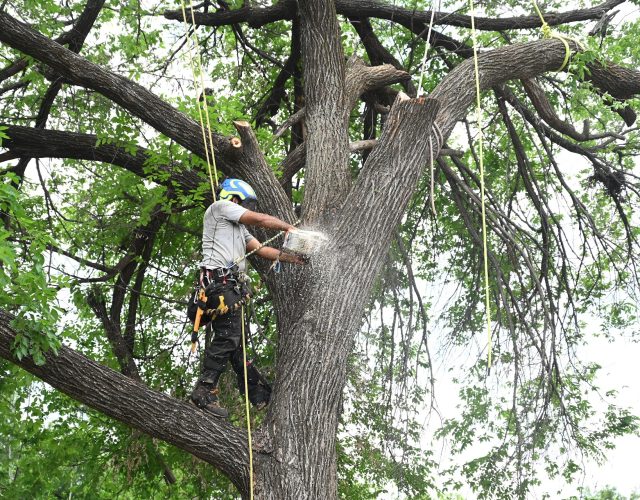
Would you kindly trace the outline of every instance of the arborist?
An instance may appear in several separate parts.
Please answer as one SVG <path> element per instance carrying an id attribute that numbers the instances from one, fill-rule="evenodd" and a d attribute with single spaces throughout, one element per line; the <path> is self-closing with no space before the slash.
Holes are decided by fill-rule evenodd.
<path id="1" fill-rule="evenodd" d="M 264 246 L 250 234 L 245 225 L 257 226 L 262 228 L 283 231 L 295 231 L 295 227 L 273 216 L 256 212 L 257 198 L 254 190 L 247 182 L 231 178 L 225 180 L 218 189 L 218 200 L 210 205 L 204 215 L 202 247 L 203 260 L 200 264 L 199 288 L 205 292 L 198 297 L 198 290 L 190 300 L 189 317 L 194 322 L 198 305 L 206 311 L 201 317 L 201 324 L 210 323 L 214 335 L 205 352 L 201 375 L 191 395 L 191 401 L 197 406 L 219 417 L 228 417 L 228 411 L 221 407 L 218 400 L 218 382 L 229 360 L 237 376 L 239 390 L 244 395 L 244 373 L 242 345 L 242 326 L 243 316 L 240 309 L 248 297 L 245 272 L 246 268 L 245 255 L 250 252 L 269 260 L 303 264 L 304 260 L 298 256 L 284 253 L 272 247 Z M 264 408 L 269 402 L 271 389 L 252 363 L 247 362 L 248 399 L 258 409 Z"/>

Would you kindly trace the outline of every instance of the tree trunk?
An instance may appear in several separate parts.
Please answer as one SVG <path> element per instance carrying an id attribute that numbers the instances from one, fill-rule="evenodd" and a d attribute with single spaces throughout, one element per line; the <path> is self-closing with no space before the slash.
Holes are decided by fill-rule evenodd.
<path id="1" fill-rule="evenodd" d="M 400 96 L 391 109 L 380 139 L 354 182 L 348 168 L 347 116 L 350 106 L 345 80 L 344 61 L 337 37 L 334 3 L 325 1 L 320 6 L 300 0 L 302 43 L 305 60 L 305 89 L 309 134 L 306 146 L 307 164 L 306 218 L 327 221 L 323 229 L 331 239 L 324 251 L 303 268 L 290 267 L 276 280 L 271 274 L 267 278 L 278 320 L 276 384 L 264 425 L 254 431 L 255 477 L 249 479 L 247 443 L 244 431 L 112 371 L 63 346 L 58 355 L 48 354 L 45 366 L 36 366 L 29 359 L 17 360 L 10 351 L 16 334 L 10 326 L 11 317 L 0 310 L 0 355 L 19 365 L 74 398 L 130 426 L 180 447 L 223 471 L 246 498 L 250 480 L 254 480 L 256 499 L 332 499 L 337 497 L 336 440 L 347 363 L 369 294 L 383 263 L 392 238 L 428 160 L 429 142 L 433 145 L 434 158 L 456 122 L 463 117 L 475 96 L 472 60 L 461 64 L 438 86 L 427 101 Z M 142 87 L 92 64 L 0 11 L 0 40 L 47 64 L 75 84 L 93 88 L 198 155 L 204 155 L 197 124 Z M 262 209 L 292 223 L 294 216 L 289 200 L 264 159 L 254 134 L 246 122 L 235 123 L 242 140 L 242 148 L 233 149 L 224 136 L 215 136 L 225 173 L 240 175 L 257 187 Z M 559 67 L 565 57 L 564 43 L 553 39 L 516 45 L 481 54 L 479 60 L 482 89 L 500 85 L 510 78 L 530 78 Z M 145 154 L 127 155 L 116 149 L 104 146 L 93 149 L 100 158 L 118 153 L 113 161 L 141 175 Z M 91 136 L 84 136 L 84 146 L 69 146 L 70 158 L 90 155 Z M 624 73 L 630 84 L 619 90 L 621 95 L 638 92 L 638 72 Z M 65 138 L 42 130 L 52 152 L 64 149 L 59 141 Z M 619 82 L 597 74 L 604 85 L 619 86 Z M 185 176 L 176 179 L 186 185 L 194 178 Z M 432 132 L 432 124 L 438 125 L 442 135 Z M 8 144 L 18 149 L 18 137 Z M 268 9 L 282 8 L 284 2 Z"/>

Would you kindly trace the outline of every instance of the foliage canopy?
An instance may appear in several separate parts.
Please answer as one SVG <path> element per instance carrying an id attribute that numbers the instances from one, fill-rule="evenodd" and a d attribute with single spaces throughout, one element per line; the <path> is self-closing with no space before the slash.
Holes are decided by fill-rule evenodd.
<path id="1" fill-rule="evenodd" d="M 586 47 L 573 56 L 567 72 L 541 74 L 496 85 L 482 93 L 482 124 L 469 114 L 449 134 L 431 165 L 426 165 L 368 300 L 362 323 L 349 357 L 338 432 L 338 493 L 343 498 L 378 498 L 401 493 L 412 498 L 452 495 L 470 488 L 480 497 L 513 498 L 538 490 L 545 476 L 572 481 L 579 476 L 584 458 L 604 459 L 616 437 L 638 433 L 638 417 L 615 403 L 616 387 L 601 387 L 599 364 L 582 360 L 578 353 L 595 336 L 626 337 L 638 320 L 638 214 L 640 149 L 634 111 L 640 89 L 638 74 L 603 89 L 596 75 L 619 67 L 640 67 L 640 22 L 632 4 L 611 0 L 590 15 L 572 16 L 565 2 L 545 3 L 545 12 L 564 11 L 568 17 L 546 16 L 564 35 L 579 38 Z M 11 349 L 16 359 L 45 363 L 45 353 L 58 350 L 62 343 L 171 397 L 185 399 L 198 370 L 198 359 L 189 353 L 183 308 L 191 290 L 200 242 L 203 209 L 211 201 L 206 164 L 200 151 L 191 151 L 91 85 L 79 85 L 36 58 L 0 44 L 0 308 L 14 315 L 11 326 L 17 333 Z M 219 472 L 185 452 L 80 405 L 8 361 L 0 361 L 0 496 L 237 498 L 236 488 Z M 256 16 L 272 6 L 206 1 L 196 7 L 201 25 L 196 29 L 213 129 L 220 138 L 236 134 L 234 119 L 251 121 L 268 164 L 296 209 L 304 206 L 307 180 L 303 155 L 308 132 L 304 117 L 280 133 L 275 132 L 311 99 L 306 97 L 300 26 L 294 2 L 262 25 Z M 0 8 L 86 59 L 139 84 L 196 121 L 199 100 L 190 70 L 190 44 L 175 1 L 21 0 Z M 363 172 L 399 90 L 415 96 L 430 6 L 423 0 L 389 4 L 339 0 L 340 39 L 346 58 L 354 55 L 374 68 L 386 64 L 406 73 L 355 95 L 353 110 L 348 109 L 349 170 L 354 179 Z M 440 2 L 424 70 L 424 93 L 437 95 L 439 86 L 471 57 L 465 2 Z M 530 9 L 512 1 L 483 1 L 478 42 L 485 51 L 537 40 L 541 34 L 520 21 L 494 27 Z M 270 378 L 277 377 L 278 309 L 272 305 L 272 291 L 261 288 L 251 310 L 254 333 L 250 349 Z M 481 128 L 485 142 L 491 314 L 495 320 L 492 367 L 488 371 L 484 330 L 477 136 Z M 438 421 L 438 381 L 449 369 L 456 379 L 460 413 Z M 222 381 L 224 401 L 237 425 L 242 425 L 241 404 L 230 375 Z M 445 440 L 452 458 L 443 461 L 438 447 Z M 347 80 L 355 74 L 356 57 L 346 62 Z M 377 180 L 381 188 L 394 181 L 393 171 Z M 247 11 L 232 22 L 223 20 L 225 14 Z M 66 130 L 58 139 L 40 133 Z M 433 442 L 425 437 L 424 411 Z M 267 273 L 257 265 L 256 282 Z M 414 12 L 417 20 L 407 21 L 403 13 Z M 623 11 L 606 21 L 616 5 Z"/>

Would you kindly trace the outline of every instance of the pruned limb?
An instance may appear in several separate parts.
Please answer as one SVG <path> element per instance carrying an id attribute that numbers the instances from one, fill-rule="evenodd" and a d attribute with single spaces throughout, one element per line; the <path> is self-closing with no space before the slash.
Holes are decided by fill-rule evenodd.
<path id="1" fill-rule="evenodd" d="M 100 364 L 65 346 L 60 347 L 57 355 L 50 351 L 45 355 L 46 363 L 41 366 L 35 365 L 30 358 L 17 359 L 12 352 L 12 346 L 18 333 L 11 326 L 13 316 L 0 309 L 0 356 L 28 371 L 45 382 L 76 400 L 129 426 L 171 444 L 194 455 L 217 468 L 226 475 L 243 494 L 248 494 L 248 463 L 247 442 L 245 433 L 223 420 L 212 417 L 196 409 L 191 405 L 150 389 L 144 385 Z"/>
<path id="2" fill-rule="evenodd" d="M 376 248 L 388 244 L 420 177 L 422 170 L 428 159 L 428 142 L 424 140 L 425 134 L 429 134 L 439 109 L 439 103 L 433 99 L 410 99 L 405 95 L 400 93 L 390 113 L 377 146 L 373 149 L 349 195 L 350 199 L 358 200 L 357 208 L 352 202 L 345 207 L 341 219 L 341 230 L 354 231 L 349 237 L 364 247 Z M 374 216 L 378 222 L 370 225 L 365 221 Z M 361 234 L 362 230 L 366 230 L 367 234 Z"/>
<path id="3" fill-rule="evenodd" d="M 359 97 L 364 94 L 371 91 L 390 84 L 405 82 L 410 80 L 410 75 L 402 69 L 398 69 L 389 64 L 385 64 L 377 66 L 368 66 L 360 59 L 354 56 L 350 58 L 347 64 L 346 77 L 346 87 L 348 107 L 349 112 L 355 106 Z M 288 118 L 277 130 L 274 135 L 274 139 L 280 137 L 286 130 L 302 120 L 305 115 L 305 108 L 302 108 Z"/>
<path id="4" fill-rule="evenodd" d="M 405 70 L 401 63 L 384 47 L 374 32 L 369 19 L 362 17 L 349 19 L 359 36 L 368 54 L 371 65 L 376 66 L 383 64 L 389 64 L 401 71 Z M 412 97 L 416 97 L 416 89 L 409 77 L 401 82 L 407 93 Z"/>
<path id="5" fill-rule="evenodd" d="M 364 93 L 392 84 L 410 80 L 410 75 L 402 68 L 397 68 L 391 64 L 385 64 L 374 66 L 368 66 L 359 58 L 355 57 L 351 57 L 347 64 L 346 89 L 349 110 L 353 109 L 359 97 Z"/>

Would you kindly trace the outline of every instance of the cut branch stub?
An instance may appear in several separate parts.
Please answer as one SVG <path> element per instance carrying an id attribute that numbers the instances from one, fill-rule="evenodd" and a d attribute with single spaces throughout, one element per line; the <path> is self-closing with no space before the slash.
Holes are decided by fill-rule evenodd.
<path id="1" fill-rule="evenodd" d="M 253 129 L 247 121 L 243 120 L 234 121 L 234 126 L 238 132 L 241 145 L 238 151 L 236 171 L 239 177 L 250 183 L 257 193 L 260 211 L 271 214 L 290 223 L 295 222 L 295 215 L 286 194 L 268 164 Z"/>

